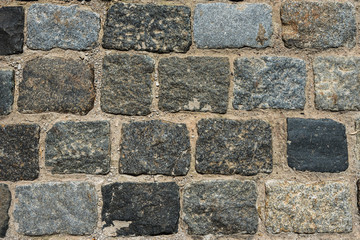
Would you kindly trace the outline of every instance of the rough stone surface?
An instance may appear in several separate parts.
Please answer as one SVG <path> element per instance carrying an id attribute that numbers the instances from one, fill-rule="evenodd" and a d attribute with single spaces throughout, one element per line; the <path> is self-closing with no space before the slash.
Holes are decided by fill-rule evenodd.
<path id="1" fill-rule="evenodd" d="M 256 108 L 290 109 L 303 109 L 305 104 L 305 88 L 307 75 L 305 61 L 296 58 L 280 57 L 263 57 L 259 58 L 240 58 L 235 61 L 234 65 L 235 69 L 234 84 L 234 96 L 233 107 L 236 109 L 243 109 L 250 110 Z"/>
<path id="2" fill-rule="evenodd" d="M 77 173 L 100 174 L 105 174 L 109 172 L 110 168 L 110 126 L 109 122 L 103 121 L 99 121 L 95 122 L 57 122 L 48 132 L 46 138 L 45 165 L 52 168 L 52 173 Z"/>
<path id="3" fill-rule="evenodd" d="M 284 2 L 281 7 L 282 33 L 282 37 L 286 47 L 309 48 L 322 49 L 339 47 L 344 46 L 350 48 L 355 47 L 356 33 L 355 9 L 352 3 L 347 2 L 343 3 L 337 2 L 324 2 L 318 1 L 316 2 L 298 1 L 292 2 Z"/>
<path id="4" fill-rule="evenodd" d="M 237 48 L 244 47 L 263 48 L 269 46 L 271 42 L 272 31 L 272 8 L 266 4 L 237 4 L 215 3 L 208 4 L 197 4 L 195 9 L 194 22 L 194 39 L 198 48 Z"/>
<path id="5" fill-rule="evenodd" d="M 11 194 L 9 190 L 8 185 L 4 184 L 0 184 L 0 238 L 2 238 L 6 236 L 6 234 L 8 227 L 9 218 L 8 211 L 10 207 L 11 199 Z"/>
<path id="6" fill-rule="evenodd" d="M 0 126 L 0 181 L 10 181 L 29 180 L 33 180 L 37 178 L 39 174 L 39 145 L 40 129 L 38 125 L 18 124 L 20 125 L 4 125 Z"/>
<path id="7" fill-rule="evenodd" d="M 317 109 L 334 111 L 353 110 L 360 110 L 360 58 L 358 57 L 340 57 L 330 56 L 328 57 L 319 57 L 315 58 L 313 66 L 315 78 L 315 103 Z"/>
<path id="8" fill-rule="evenodd" d="M 51 4 L 32 4 L 29 8 L 27 16 L 27 46 L 32 49 L 49 50 L 56 47 L 65 49 L 82 50 L 87 50 L 95 47 L 98 39 L 100 27 L 100 19 L 99 15 L 93 12 L 79 9 L 77 5 L 67 6 L 62 6 Z"/>
<path id="9" fill-rule="evenodd" d="M 23 72 L 23 80 L 19 85 L 19 90 L 18 107 L 20 112 L 25 113 L 55 112 L 64 113 L 70 113 L 85 114 L 90 111 L 93 107 L 95 96 L 95 91 L 93 83 L 94 79 L 94 75 L 92 67 L 78 60 L 59 58 L 37 58 L 27 62 Z"/>
<path id="10" fill-rule="evenodd" d="M 14 99 L 14 71 L 10 70 L 0 70 L 0 115 L 8 115 L 11 111 Z"/>
<path id="11" fill-rule="evenodd" d="M 147 115 L 151 113 L 150 108 L 152 101 L 152 76 L 155 66 L 154 60 L 148 56 L 142 55 L 131 55 L 125 54 L 117 55 L 116 54 L 104 56 L 101 95 L 101 107 L 104 112 L 116 114 L 131 115 Z"/>
<path id="12" fill-rule="evenodd" d="M 104 223 L 104 232 L 109 236 L 133 236 L 150 235 L 169 234 L 176 233 L 178 229 L 178 223 L 180 207 L 179 192 L 179 188 L 174 182 L 158 183 L 136 183 L 127 182 L 123 183 L 118 183 L 102 186 L 102 194 L 104 203 L 102 213 L 102 219 Z"/>
<path id="13" fill-rule="evenodd" d="M 360 212 L 360 180 L 358 180 L 357 183 L 357 203 L 359 214 Z"/>
<path id="14" fill-rule="evenodd" d="M 2 7 L 0 10 L 0 55 L 8 55 L 15 54 L 23 52 L 24 32 L 24 9 L 21 7 Z"/>
<path id="15" fill-rule="evenodd" d="M 122 140 L 120 154 L 120 173 L 135 175 L 146 174 L 160 174 L 177 176 L 178 175 L 185 175 L 188 171 L 191 159 L 190 150 L 190 143 L 189 134 L 185 124 L 180 124 L 164 122 L 159 120 L 151 120 L 153 121 L 138 122 L 134 122 L 127 124 L 123 124 L 122 131 Z"/>
<path id="16" fill-rule="evenodd" d="M 183 201 L 183 210 L 184 214 L 183 218 L 188 227 L 189 234 L 199 235 L 216 234 L 228 234 L 243 233 L 252 234 L 256 233 L 258 225 L 258 214 L 256 208 L 256 203 L 257 195 L 255 182 L 251 181 L 225 180 L 210 181 L 193 183 L 185 187 Z"/>
<path id="17" fill-rule="evenodd" d="M 202 119 L 197 123 L 198 135 L 198 139 L 196 143 L 196 171 L 200 173 L 209 174 L 230 174 L 253 175 L 260 173 L 272 173 L 272 137 L 271 128 L 269 124 L 261 120 L 256 120 L 240 121 L 225 119 Z"/>
<path id="18" fill-rule="evenodd" d="M 270 180 L 265 183 L 266 191 L 265 225 L 268 232 L 273 233 L 287 232 L 304 233 L 343 233 L 352 231 L 352 221 L 350 197 L 350 192 L 349 187 L 346 183 L 340 182 L 318 182 L 304 183 Z"/>
<path id="19" fill-rule="evenodd" d="M 288 142 L 287 147 L 288 163 L 289 167 L 302 171 L 329 172 L 338 172 L 345 171 L 348 167 L 348 155 L 346 133 L 344 125 L 329 119 L 309 119 L 291 118 L 287 119 L 288 131 Z"/>
<path id="20" fill-rule="evenodd" d="M 191 9 L 185 6 L 171 6 L 148 4 L 144 5 L 136 4 L 132 4 L 116 3 L 110 7 L 107 14 L 107 18 L 104 27 L 103 47 L 108 48 L 122 50 L 143 50 L 152 52 L 165 53 L 174 51 L 177 52 L 187 52 L 191 44 L 191 25 L 190 21 Z"/>
<path id="21" fill-rule="evenodd" d="M 18 226 L 17 231 L 22 234 L 34 236 L 57 234 L 65 234 L 78 235 L 91 234 L 96 226 L 97 222 L 97 198 L 95 186 L 85 182 L 49 182 L 47 183 L 36 183 L 29 185 L 17 186 L 15 195 L 16 199 L 14 214 L 14 219 Z"/>
<path id="22" fill-rule="evenodd" d="M 159 99 L 159 108 L 164 111 L 174 112 L 183 111 L 195 111 L 206 112 L 225 113 L 227 109 L 228 99 L 228 92 L 230 81 L 230 67 L 228 58 L 208 57 L 188 57 L 184 58 L 174 57 L 164 58 L 159 61 L 159 82 L 160 86 Z"/>

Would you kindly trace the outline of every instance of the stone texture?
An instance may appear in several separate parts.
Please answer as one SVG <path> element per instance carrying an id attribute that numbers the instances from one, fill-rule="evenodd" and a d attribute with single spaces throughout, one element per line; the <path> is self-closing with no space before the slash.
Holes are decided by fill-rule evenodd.
<path id="1" fill-rule="evenodd" d="M 357 183 L 357 203 L 359 214 L 360 212 L 360 180 L 358 180 Z"/>
<path id="2" fill-rule="evenodd" d="M 305 62 L 300 59 L 284 57 L 262 57 L 260 58 L 239 58 L 234 63 L 235 72 L 234 79 L 234 96 L 233 107 L 236 109 L 243 109 L 250 110 L 256 108 L 291 109 L 303 109 L 305 104 L 305 88 L 307 75 Z"/>
<path id="3" fill-rule="evenodd" d="M 104 57 L 101 93 L 101 107 L 104 112 L 116 114 L 131 115 L 147 115 L 151 113 L 150 108 L 152 101 L 152 90 L 153 74 L 155 66 L 154 60 L 148 56 L 143 55 L 113 54 Z"/>
<path id="4" fill-rule="evenodd" d="M 188 57 L 184 58 L 174 57 L 162 58 L 159 62 L 159 81 L 160 85 L 159 96 L 159 108 L 163 111 L 175 112 L 182 111 L 195 111 L 206 112 L 225 113 L 227 109 L 228 99 L 228 92 L 230 81 L 230 67 L 228 58 L 210 57 Z"/>
<path id="5" fill-rule="evenodd" d="M 190 21 L 191 9 L 185 6 L 172 6 L 148 4 L 144 5 L 136 4 L 132 4 L 116 3 L 109 8 L 104 28 L 103 47 L 108 48 L 122 50 L 142 50 L 161 53 L 174 52 L 187 52 L 191 44 L 191 25 Z"/>
<path id="6" fill-rule="evenodd" d="M 262 48 L 269 46 L 271 42 L 272 31 L 272 8 L 266 4 L 237 4 L 215 3 L 208 4 L 197 4 L 195 9 L 194 22 L 194 40 L 198 48 L 239 48 L 243 47 Z"/>
<path id="7" fill-rule="evenodd" d="M 96 226 L 98 217 L 97 212 L 97 198 L 95 186 L 85 182 L 49 182 L 45 183 L 36 183 L 28 185 L 17 186 L 15 195 L 16 199 L 14 214 L 15 223 L 18 224 L 17 233 L 34 236 L 57 234 L 65 234 L 78 235 L 91 234 Z"/>
<path id="8" fill-rule="evenodd" d="M 355 110 L 360 110 L 360 70 L 359 72 L 360 64 L 360 57 L 340 57 L 330 56 L 328 57 L 319 57 L 315 58 L 313 66 L 315 83 L 315 104 L 317 109 L 334 111 Z"/>
<path id="9" fill-rule="evenodd" d="M 0 181 L 35 180 L 39 174 L 39 143 L 40 129 L 38 125 L 18 124 L 20 125 L 0 125 Z"/>
<path id="10" fill-rule="evenodd" d="M 349 186 L 345 183 L 341 182 L 316 182 L 304 183 L 284 181 L 270 180 L 265 183 L 266 190 L 265 217 L 265 225 L 268 232 L 273 233 L 287 232 L 304 233 L 343 233 L 352 231 L 352 222 L 350 196 Z"/>
<path id="11" fill-rule="evenodd" d="M 197 123 L 198 138 L 196 145 L 196 171 L 200 173 L 209 174 L 230 174 L 253 175 L 260 173 L 272 173 L 272 137 L 271 128 L 269 124 L 261 120 L 254 120 L 240 121 L 225 119 L 202 119 Z"/>
<path id="12" fill-rule="evenodd" d="M 295 1 L 293 2 L 284 2 L 281 7 L 282 33 L 282 37 L 286 47 L 308 48 L 323 49 L 340 47 L 344 46 L 350 48 L 355 47 L 356 33 L 355 9 L 352 3 L 348 2 L 343 3 L 337 2 L 320 2 Z"/>
<path id="13" fill-rule="evenodd" d="M 11 111 L 14 99 L 14 71 L 10 70 L 0 70 L 0 115 L 8 115 Z"/>
<path id="14" fill-rule="evenodd" d="M 288 163 L 289 167 L 302 171 L 325 172 L 332 172 L 330 173 L 345 171 L 348 167 L 348 155 L 346 133 L 344 125 L 330 119 L 311 119 L 289 118 L 287 120 L 288 134 L 287 149 Z"/>
<path id="15" fill-rule="evenodd" d="M 104 203 L 102 213 L 102 219 L 104 223 L 104 231 L 107 236 L 136 236 L 168 234 L 176 233 L 178 229 L 178 223 L 180 207 L 179 192 L 179 188 L 174 182 L 158 183 L 138 183 L 127 182 L 123 183 L 118 183 L 102 186 L 102 194 Z"/>
<path id="16" fill-rule="evenodd" d="M 67 6 L 62 6 L 51 4 L 32 4 L 29 8 L 27 16 L 27 46 L 32 49 L 47 50 L 54 48 L 59 48 L 77 50 L 87 50 L 95 47 L 98 39 L 100 27 L 100 19 L 99 15 L 93 12 L 79 9 L 77 5 Z"/>
<path id="17" fill-rule="evenodd" d="M 8 211 L 10 207 L 11 199 L 11 194 L 9 190 L 8 185 L 4 184 L 0 184 L 0 238 L 4 238 L 6 235 L 6 234 L 8 227 L 9 218 Z"/>
<path id="18" fill-rule="evenodd" d="M 137 122 L 132 122 L 128 124 L 123 124 L 122 131 L 122 140 L 120 154 L 120 165 L 119 169 L 120 173 L 135 175 L 146 174 L 158 174 L 178 176 L 181 175 L 186 175 L 189 169 L 191 157 L 190 152 L 190 143 L 189 134 L 185 124 L 170 123 L 158 120 L 151 120 L 153 121 Z"/>
<path id="19" fill-rule="evenodd" d="M 94 75 L 92 67 L 77 60 L 61 58 L 37 58 L 27 62 L 23 72 L 23 80 L 19 85 L 19 90 L 18 107 L 20 112 L 25 113 L 55 112 L 64 113 L 75 113 L 83 115 L 89 112 L 93 107 L 95 96 L 95 91 L 93 83 L 94 79 Z"/>
<path id="20" fill-rule="evenodd" d="M 23 52 L 24 34 L 24 9 L 21 7 L 17 7 L 4 7 L 0 8 L 0 55 L 8 55 L 21 53 Z"/>
<path id="21" fill-rule="evenodd" d="M 97 121 L 95 122 L 57 122 L 48 132 L 46 138 L 45 165 L 52 168 L 52 173 L 77 173 L 100 174 L 107 174 L 110 169 L 110 124 L 106 121 Z"/>
<path id="22" fill-rule="evenodd" d="M 211 181 L 193 183 L 185 187 L 183 201 L 183 210 L 184 214 L 183 218 L 188 227 L 189 234 L 199 235 L 216 234 L 228 234 L 243 233 L 252 234 L 256 233 L 258 225 L 258 215 L 256 207 L 256 203 L 257 195 L 255 182 L 251 181 L 225 180 L 215 180 Z"/>

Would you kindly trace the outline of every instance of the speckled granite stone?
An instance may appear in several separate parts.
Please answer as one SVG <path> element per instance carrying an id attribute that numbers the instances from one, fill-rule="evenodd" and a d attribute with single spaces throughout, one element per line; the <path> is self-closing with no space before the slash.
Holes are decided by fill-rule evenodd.
<path id="1" fill-rule="evenodd" d="M 15 75 L 13 70 L 0 70 L 0 115 L 7 115 L 11 112 L 13 103 L 14 101 L 14 90 L 15 84 L 14 79 Z"/>
<path id="2" fill-rule="evenodd" d="M 0 8 L 0 55 L 7 55 L 18 54 L 23 52 L 24 35 L 24 11 L 23 7 L 17 6 L 9 6 Z"/>
<path id="3" fill-rule="evenodd" d="M 4 238 L 6 236 L 7 228 L 8 230 L 9 218 L 8 211 L 10 207 L 11 201 L 11 194 L 7 184 L 0 184 L 0 238 Z"/>

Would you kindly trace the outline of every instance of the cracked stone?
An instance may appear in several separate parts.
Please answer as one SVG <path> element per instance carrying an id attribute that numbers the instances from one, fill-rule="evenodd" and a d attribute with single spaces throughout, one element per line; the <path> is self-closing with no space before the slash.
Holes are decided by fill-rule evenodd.
<path id="1" fill-rule="evenodd" d="M 23 7 L 18 7 L 12 6 L 10 7 L 4 7 L 0 8 L 0 55 L 9 55 L 21 53 L 23 52 L 24 34 L 24 11 Z"/>
<path id="2" fill-rule="evenodd" d="M 15 85 L 14 80 L 14 71 L 10 70 L 0 70 L 0 115 L 7 115 L 11 112 L 14 99 L 14 89 Z"/>

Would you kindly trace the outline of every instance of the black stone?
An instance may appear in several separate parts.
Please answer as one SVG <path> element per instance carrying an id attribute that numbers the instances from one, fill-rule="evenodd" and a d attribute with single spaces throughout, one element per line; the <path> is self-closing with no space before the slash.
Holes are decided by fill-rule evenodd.
<path id="1" fill-rule="evenodd" d="M 15 54 L 23 52 L 24 34 L 24 9 L 21 7 L 2 7 L 0 10 L 0 55 L 8 55 Z"/>
<path id="2" fill-rule="evenodd" d="M 0 115 L 6 115 L 10 113 L 14 99 L 14 71 L 10 70 L 0 70 Z"/>
<path id="3" fill-rule="evenodd" d="M 9 190 L 8 185 L 4 184 L 0 184 L 0 238 L 4 238 L 6 235 L 6 234 L 8 227 L 9 218 L 8 211 L 10 207 L 11 199 L 11 194 Z"/>

